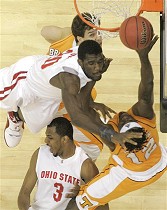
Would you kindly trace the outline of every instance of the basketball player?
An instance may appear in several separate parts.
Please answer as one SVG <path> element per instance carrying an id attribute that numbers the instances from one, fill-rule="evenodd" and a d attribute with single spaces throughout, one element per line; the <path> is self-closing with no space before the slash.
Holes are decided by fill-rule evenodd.
<path id="1" fill-rule="evenodd" d="M 82 21 L 78 15 L 76 15 L 73 20 L 72 23 L 71 27 L 59 28 L 61 27 L 53 26 L 47 26 L 43 27 L 41 31 L 41 35 L 50 43 L 51 43 L 48 54 L 52 56 L 57 55 L 68 49 L 79 45 L 82 41 L 87 40 L 93 40 L 97 41 L 101 46 L 102 44 L 102 38 L 99 34 L 97 30 L 92 28 Z M 82 147 L 87 154 L 95 161 L 99 155 L 103 148 L 103 144 L 101 140 L 96 136 L 91 133 L 84 130 L 75 126 L 74 129 L 74 139 L 76 140 L 76 144 L 77 144 Z M 92 105 L 93 109 L 100 110 L 105 120 L 106 116 L 107 115 L 110 119 L 111 117 L 110 112 L 114 112 L 111 109 L 103 104 L 94 102 Z M 99 19 L 89 13 L 83 13 L 82 16 L 87 20 L 97 24 L 100 25 L 100 23 Z M 94 89 L 93 87 L 91 97 L 92 95 L 93 100 L 95 100 L 97 94 L 95 88 Z M 63 115 L 68 119 L 70 119 L 68 114 Z"/>
<path id="2" fill-rule="evenodd" d="M 76 146 L 73 141 L 73 128 L 70 122 L 66 119 L 62 117 L 58 117 L 53 120 L 47 127 L 46 132 L 45 145 L 40 146 L 34 153 L 31 158 L 30 165 L 26 175 L 18 197 L 18 204 L 19 210 L 65 210 L 70 200 L 66 195 L 75 184 L 75 183 L 80 184 L 81 180 L 82 180 L 86 183 L 91 180 L 94 176 L 98 174 L 98 170 L 96 166 L 93 161 L 89 158 L 81 148 Z M 31 205 L 30 203 L 30 195 L 36 184 L 37 182 L 37 188 L 35 198 Z M 109 209 L 107 205 L 105 209 Z"/>
<path id="3" fill-rule="evenodd" d="M 81 146 L 90 157 L 95 161 L 99 155 L 103 147 L 103 144 L 101 140 L 96 136 L 86 131 L 81 128 L 77 128 L 75 125 L 74 130 L 74 136 L 75 140 L 80 140 L 76 142 L 76 143 Z M 72 30 L 74 35 L 73 37 L 73 41 L 75 35 L 76 42 L 79 44 L 83 41 L 87 39 L 93 39 L 97 41 L 97 42 L 101 44 L 101 37 L 97 35 L 97 31 L 94 30 L 89 27 L 77 16 L 76 16 L 73 21 L 72 26 Z M 72 43 L 70 40 L 72 39 L 64 39 L 55 43 L 54 43 L 50 52 L 62 52 L 72 47 Z M 113 111 L 103 104 L 99 103 L 95 103 L 92 99 L 91 107 L 97 110 L 100 110 L 103 116 L 108 115 L 106 116 L 111 117 L 109 112 Z M 13 135 L 13 133 L 18 136 L 18 132 L 13 131 L 13 129 L 8 129 L 4 131 L 9 133 L 6 136 L 11 139 Z M 10 112 L 9 111 L 8 116 L 16 122 L 18 118 L 14 112 Z M 96 95 L 96 91 L 93 87 L 92 94 L 93 99 L 95 99 Z M 8 119 L 7 121 L 6 128 L 8 128 L 9 124 Z M 69 118 L 70 120 L 68 113 L 63 116 Z M 22 126 L 19 131 L 23 131 L 22 127 L 25 125 L 23 123 Z M 49 55 L 57 55 L 56 53 L 52 53 Z M 60 107 L 64 107 L 63 103 L 61 103 Z M 91 14 L 87 14 L 87 16 L 89 15 Z"/>
<path id="4" fill-rule="evenodd" d="M 130 145 L 129 143 L 125 143 L 126 149 L 117 144 L 114 145 L 115 149 L 111 151 L 111 155 L 108 164 L 103 171 L 87 184 L 81 187 L 79 194 L 76 198 L 76 200 L 79 210 L 94 210 L 98 205 L 102 205 L 122 196 L 132 191 L 139 189 L 156 181 L 164 174 L 167 169 L 167 148 L 160 144 L 156 124 L 156 117 L 153 108 L 153 73 L 151 63 L 150 63 L 148 54 L 159 37 L 155 36 L 148 47 L 142 50 L 137 50 L 141 64 L 141 81 L 139 85 L 138 96 L 138 101 L 126 112 L 121 112 L 115 115 L 113 119 L 108 122 L 114 129 L 116 131 L 121 133 L 134 131 L 139 132 L 143 131 L 143 135 L 141 139 L 132 139 L 137 142 L 137 145 Z"/>
<path id="5" fill-rule="evenodd" d="M 102 38 L 97 30 L 92 28 L 82 21 L 78 15 L 76 15 L 73 20 L 72 23 L 71 27 L 66 27 L 62 28 L 57 26 L 47 26 L 43 27 L 41 31 L 41 35 L 50 43 L 51 43 L 48 54 L 52 56 L 58 55 L 58 54 L 63 52 L 68 49 L 80 44 L 83 41 L 88 39 L 97 41 L 101 46 L 102 44 Z M 82 13 L 82 16 L 88 21 L 99 26 L 100 24 L 100 20 L 93 15 L 89 13 Z"/>
<path id="6" fill-rule="evenodd" d="M 102 72 L 107 69 L 112 59 L 106 59 L 103 54 L 100 46 L 96 41 L 88 40 L 81 43 L 79 47 L 73 48 L 55 57 L 51 57 L 47 55 L 37 56 L 30 56 L 26 57 L 9 67 L 0 70 L 1 97 L 0 106 L 9 111 L 15 111 L 17 115 L 16 116 L 8 116 L 9 124 L 5 131 L 5 138 L 6 144 L 10 147 L 14 147 L 20 143 L 23 131 L 22 125 L 24 120 L 31 132 L 36 133 L 46 126 L 55 118 L 56 114 L 61 114 L 59 109 L 62 99 L 73 124 L 97 135 L 102 137 L 107 143 L 112 145 L 112 141 L 118 141 L 123 147 L 125 142 L 136 143 L 130 139 L 133 137 L 140 137 L 143 133 L 123 134 L 116 133 L 111 127 L 103 124 L 95 110 L 90 105 L 91 96 L 91 91 L 96 81 L 100 80 L 102 76 Z M 90 118 L 90 113 L 95 113 L 96 115 L 94 119 Z M 89 112 L 86 109 L 88 104 Z M 13 131 L 13 135 L 11 135 L 11 131 Z"/>

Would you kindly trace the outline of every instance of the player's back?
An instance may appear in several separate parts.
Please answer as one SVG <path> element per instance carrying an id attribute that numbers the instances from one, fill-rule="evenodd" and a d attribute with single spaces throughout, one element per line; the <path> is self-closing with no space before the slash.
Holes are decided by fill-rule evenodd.
<path id="1" fill-rule="evenodd" d="M 66 72 L 66 68 L 65 67 L 71 68 L 78 69 L 77 54 L 76 49 L 71 49 L 57 56 L 53 56 L 51 57 L 47 55 L 42 55 L 41 57 L 39 56 L 34 64 L 31 68 L 27 75 L 27 83 L 30 89 L 34 91 L 38 97 L 54 98 L 57 97 L 57 92 L 55 91 L 55 87 L 50 84 L 50 79 L 57 75 L 61 72 Z M 60 88 L 58 91 L 60 92 Z"/>

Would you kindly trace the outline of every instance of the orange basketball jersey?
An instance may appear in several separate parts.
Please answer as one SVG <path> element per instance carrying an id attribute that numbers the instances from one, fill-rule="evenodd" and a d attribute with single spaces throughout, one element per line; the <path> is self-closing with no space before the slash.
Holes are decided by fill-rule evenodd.
<path id="1" fill-rule="evenodd" d="M 115 162 L 120 162 L 121 165 L 126 169 L 138 172 L 145 171 L 152 167 L 161 160 L 161 149 L 159 143 L 159 139 L 157 130 L 156 125 L 156 119 L 155 117 L 151 120 L 142 117 L 136 116 L 133 114 L 132 109 L 129 109 L 128 112 L 133 118 L 137 120 L 137 123 L 143 127 L 148 133 L 149 131 L 149 137 L 148 141 L 143 149 L 137 152 L 133 153 L 128 153 L 123 149 L 122 149 L 120 145 L 117 145 L 111 156 L 113 159 L 115 154 L 118 157 Z M 113 126 L 116 131 L 118 131 L 117 124 L 118 126 L 119 120 L 119 114 L 118 114 L 114 116 L 114 118 L 108 123 Z"/>
<path id="2" fill-rule="evenodd" d="M 53 56 L 58 55 L 58 54 L 63 52 L 67 50 L 68 49 L 73 48 L 71 47 L 76 46 L 74 38 L 74 37 L 72 34 L 68 36 L 63 39 L 60 40 L 51 44 L 49 48 L 49 50 L 47 54 L 51 56 Z"/>

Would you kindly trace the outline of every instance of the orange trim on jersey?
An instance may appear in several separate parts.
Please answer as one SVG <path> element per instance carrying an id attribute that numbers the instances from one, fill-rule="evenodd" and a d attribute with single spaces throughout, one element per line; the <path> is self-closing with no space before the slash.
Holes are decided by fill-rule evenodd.
<path id="1" fill-rule="evenodd" d="M 49 55 L 58 55 L 58 54 L 63 52 L 67 50 L 68 49 L 69 49 L 73 47 L 74 37 L 72 34 L 68 36 L 63 39 L 60 40 L 51 44 L 49 48 L 49 50 L 47 54 Z M 54 52 L 50 53 L 51 51 L 52 49 Z M 53 53 L 55 52 L 55 54 Z"/>
<path id="2" fill-rule="evenodd" d="M 76 126 L 76 128 L 82 132 L 90 141 L 91 142 L 87 142 L 81 141 L 77 143 L 80 144 L 84 144 L 88 145 L 93 144 L 98 146 L 101 152 L 103 148 L 103 143 L 102 142 L 98 136 L 85 130 L 81 128 Z"/>
<path id="3" fill-rule="evenodd" d="M 149 119 L 134 115 L 132 108 L 126 112 L 130 115 L 150 134 L 148 141 L 148 142 L 145 147 L 141 150 L 135 153 L 126 153 L 122 147 L 118 144 L 117 144 L 115 149 L 112 153 L 112 155 L 116 155 L 122 160 L 123 167 L 124 167 L 129 170 L 141 172 L 139 171 L 146 171 L 160 161 L 161 155 L 161 150 L 159 144 L 159 139 L 158 132 L 156 128 L 156 117 L 150 120 Z M 110 123 L 116 131 L 118 131 L 118 127 L 117 126 L 119 122 L 119 113 L 114 116 L 112 120 L 109 121 L 109 125 Z M 110 160 L 112 161 L 112 156 L 111 156 Z"/>
<path id="4" fill-rule="evenodd" d="M 86 184 L 81 186 L 78 196 L 83 195 L 85 192 L 87 195 L 87 197 L 89 197 L 91 203 L 91 200 L 97 202 L 98 202 L 99 205 L 103 205 L 113 200 L 125 195 L 130 192 L 137 190 L 143 187 L 155 182 L 156 181 L 167 171 L 167 167 L 163 170 L 148 180 L 144 181 L 136 181 L 129 179 L 131 178 L 126 178 L 123 180 L 117 181 L 120 182 L 116 184 L 118 184 L 114 190 L 113 190 L 105 196 L 101 198 L 97 198 L 93 197 L 87 192 L 87 188 L 96 182 L 100 184 L 100 180 L 110 173 L 110 171 L 116 165 L 109 164 L 111 165 L 107 165 L 103 171 L 92 179 L 91 181 Z M 87 208 L 90 210 L 92 210 L 92 206 L 91 208 Z M 97 206 L 96 207 L 97 209 Z"/>

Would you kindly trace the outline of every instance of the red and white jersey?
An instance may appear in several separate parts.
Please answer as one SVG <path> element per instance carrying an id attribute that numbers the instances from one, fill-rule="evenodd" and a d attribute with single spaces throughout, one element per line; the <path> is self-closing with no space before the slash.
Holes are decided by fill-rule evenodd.
<path id="1" fill-rule="evenodd" d="M 80 184 L 81 179 L 80 175 L 81 169 L 83 163 L 88 157 L 80 147 L 76 147 L 75 154 L 71 157 L 67 159 L 62 159 L 58 156 L 59 157 L 54 157 L 50 150 L 50 148 L 46 145 L 41 146 L 39 151 L 38 156 L 36 167 L 36 171 L 38 179 L 37 186 L 37 190 L 34 201 L 29 210 L 64 210 L 67 206 L 70 199 L 65 197 L 66 195 L 76 182 Z"/>
<path id="2" fill-rule="evenodd" d="M 84 73 L 77 61 L 77 55 L 78 47 L 76 47 L 68 50 L 59 55 L 54 57 L 50 57 L 49 55 L 40 55 L 30 56 L 23 58 L 11 66 L 0 70 L 0 108 L 3 108 L 9 111 L 17 111 L 19 106 L 21 110 L 25 121 L 31 132 L 38 132 L 47 125 L 55 118 L 59 108 L 62 98 L 61 89 L 55 87 L 51 85 L 49 81 L 53 77 L 57 75 L 61 72 L 68 72 L 77 75 L 80 79 L 80 89 L 87 84 L 90 80 Z"/>
<path id="3" fill-rule="evenodd" d="M 50 57 L 46 55 L 44 56 L 38 57 L 36 61 L 30 70 L 27 74 L 27 84 L 29 88 L 35 92 L 37 97 L 53 98 L 57 97 L 57 93 L 59 92 L 61 98 L 61 90 L 57 88 L 58 90 L 55 91 L 55 87 L 52 86 L 49 82 L 51 78 L 55 76 L 61 72 L 68 72 L 76 75 L 80 78 L 81 84 L 80 83 L 80 88 L 86 85 L 86 83 L 91 80 L 84 74 L 84 73 L 77 61 L 77 55 L 78 47 L 76 47 L 68 50 L 59 55 L 54 57 Z"/>

